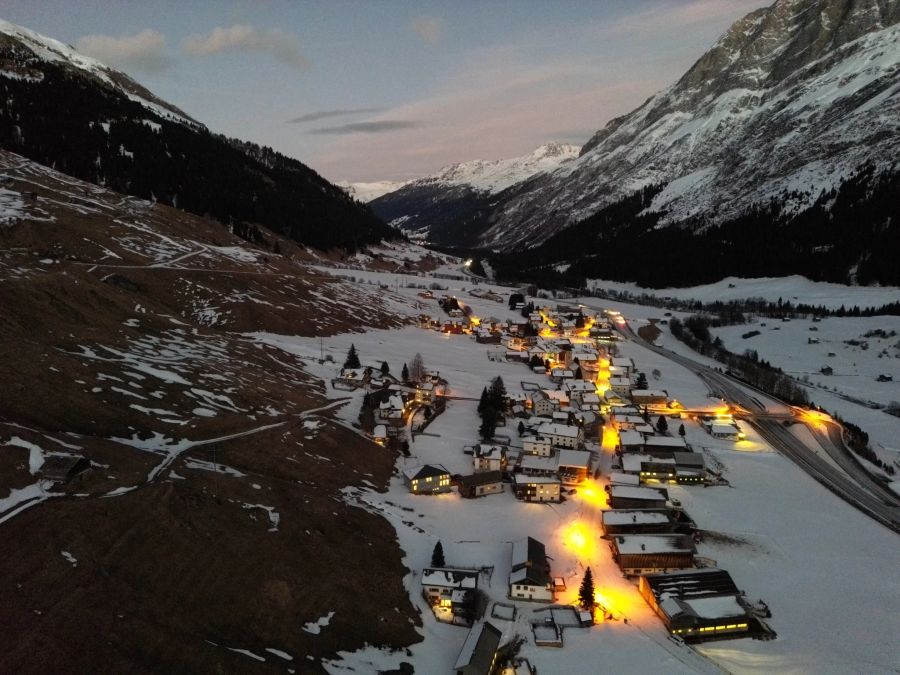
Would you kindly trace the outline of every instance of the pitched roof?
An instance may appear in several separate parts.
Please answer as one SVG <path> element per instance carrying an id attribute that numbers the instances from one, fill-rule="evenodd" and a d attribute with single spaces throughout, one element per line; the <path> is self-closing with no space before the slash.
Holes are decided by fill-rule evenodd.
<path id="1" fill-rule="evenodd" d="M 435 477 L 450 474 L 441 464 L 430 464 L 421 466 L 413 467 L 404 470 L 405 477 L 410 480 L 425 478 L 430 476 Z"/>
<path id="2" fill-rule="evenodd" d="M 474 487 L 494 483 L 501 482 L 502 478 L 502 473 L 499 471 L 485 471 L 487 472 L 476 473 L 471 475 L 461 476 L 457 479 L 459 483 L 462 487 Z"/>
<path id="3" fill-rule="evenodd" d="M 473 626 L 468 635 L 459 654 L 454 667 L 455 670 L 466 669 L 466 673 L 481 673 L 489 675 L 502 635 L 501 631 L 488 622 L 484 621 Z"/>

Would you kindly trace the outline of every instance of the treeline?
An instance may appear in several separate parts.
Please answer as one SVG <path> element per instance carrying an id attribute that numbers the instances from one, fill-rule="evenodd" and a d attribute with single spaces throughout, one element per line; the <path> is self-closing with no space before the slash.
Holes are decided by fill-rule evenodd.
<path id="1" fill-rule="evenodd" d="M 0 77 L 0 146 L 57 170 L 119 192 L 164 203 L 192 213 L 217 219 L 251 241 L 259 239 L 259 224 L 301 243 L 322 249 L 341 248 L 352 251 L 385 238 L 394 238 L 397 234 L 370 211 L 302 163 L 267 148 L 213 134 L 201 126 L 178 123 L 161 116 L 97 80 L 52 63 L 40 61 L 7 47 L 0 57 L 41 69 L 44 77 L 38 81 Z"/>
<path id="2" fill-rule="evenodd" d="M 818 195 L 810 206 L 797 212 L 784 207 L 802 195 L 787 191 L 735 218 L 716 224 L 704 215 L 660 227 L 665 214 L 645 212 L 662 186 L 650 186 L 598 211 L 595 215 L 561 231 L 537 247 L 493 256 L 489 260 L 501 280 L 536 283 L 548 288 L 568 287 L 583 288 L 587 279 L 598 278 L 627 281 L 654 288 L 694 286 L 713 282 L 728 276 L 756 277 L 800 274 L 812 280 L 845 283 L 900 285 L 900 198 L 900 166 L 894 165 L 882 171 L 866 163 L 836 188 Z"/>
<path id="3" fill-rule="evenodd" d="M 724 364 L 733 376 L 771 395 L 795 405 L 805 406 L 809 405 L 809 399 L 805 389 L 767 361 L 760 358 L 754 350 L 748 350 L 742 355 L 734 354 L 727 349 L 719 337 L 713 338 L 709 330 L 711 323 L 708 317 L 694 315 L 683 320 L 672 319 L 668 325 L 674 336 L 702 355 L 710 357 Z"/>

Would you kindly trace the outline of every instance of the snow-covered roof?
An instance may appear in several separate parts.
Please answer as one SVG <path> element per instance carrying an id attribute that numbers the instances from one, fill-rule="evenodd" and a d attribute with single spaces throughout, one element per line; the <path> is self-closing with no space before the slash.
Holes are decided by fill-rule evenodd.
<path id="1" fill-rule="evenodd" d="M 386 425 L 375 425 L 373 432 L 374 437 L 378 438 L 382 438 L 387 436 Z"/>
<path id="2" fill-rule="evenodd" d="M 650 500 L 665 500 L 667 497 L 666 491 L 654 488 L 635 487 L 620 485 L 613 485 L 610 490 L 610 496 L 629 499 Z"/>
<path id="3" fill-rule="evenodd" d="M 633 397 L 644 397 L 665 398 L 669 397 L 667 391 L 663 390 L 639 389 L 633 389 L 631 393 Z"/>
<path id="4" fill-rule="evenodd" d="M 449 472 L 441 464 L 427 464 L 429 465 L 416 466 L 404 469 L 404 475 L 410 480 L 431 476 L 449 475 Z"/>
<path id="5" fill-rule="evenodd" d="M 609 477 L 610 485 L 616 484 L 638 486 L 639 484 L 639 477 L 628 473 L 616 472 L 612 472 Z"/>
<path id="6" fill-rule="evenodd" d="M 556 436 L 568 438 L 576 438 L 580 432 L 579 428 L 575 426 L 552 423 L 544 423 L 538 428 L 538 433 L 543 436 Z"/>
<path id="7" fill-rule="evenodd" d="M 685 448 L 687 444 L 684 438 L 677 436 L 673 437 L 652 435 L 645 438 L 645 445 L 655 447 L 678 448 Z"/>
<path id="8" fill-rule="evenodd" d="M 682 535 L 615 535 L 612 539 L 619 553 L 626 554 L 687 553 L 692 553 L 694 549 L 689 537 Z"/>
<path id="9" fill-rule="evenodd" d="M 519 474 L 514 476 L 516 484 L 560 484 L 559 478 L 552 476 L 527 476 Z"/>
<path id="10" fill-rule="evenodd" d="M 468 635 L 454 665 L 454 671 L 459 670 L 472 666 L 479 672 L 486 672 L 490 669 L 496 650 L 499 645 L 502 633 L 487 621 L 474 624 Z"/>
<path id="11" fill-rule="evenodd" d="M 478 587 L 478 572 L 471 570 L 464 570 L 449 568 L 427 568 L 422 571 L 421 582 L 423 586 L 428 586 L 467 589 L 473 589 Z"/>
<path id="12" fill-rule="evenodd" d="M 682 598 L 681 602 L 688 606 L 698 617 L 709 619 L 723 619 L 733 617 L 746 616 L 746 611 L 739 603 L 735 595 L 725 595 L 723 596 L 699 597 Z"/>
<path id="13" fill-rule="evenodd" d="M 619 432 L 619 442 L 621 446 L 632 446 L 643 445 L 644 441 L 644 436 L 639 432 L 632 430 L 626 430 Z"/>
<path id="14" fill-rule="evenodd" d="M 668 464 L 675 466 L 677 462 L 672 458 L 655 458 L 646 454 L 625 454 L 622 458 L 622 468 L 624 472 L 631 473 L 636 473 L 641 471 L 643 463 Z"/>
<path id="15" fill-rule="evenodd" d="M 666 514 L 658 511 L 638 510 L 610 510 L 601 512 L 602 523 L 609 525 L 646 524 L 657 524 L 670 522 Z"/>
<path id="16" fill-rule="evenodd" d="M 585 468 L 590 468 L 591 456 L 590 452 L 568 449 L 559 450 L 558 457 L 558 465 L 563 466 Z"/>

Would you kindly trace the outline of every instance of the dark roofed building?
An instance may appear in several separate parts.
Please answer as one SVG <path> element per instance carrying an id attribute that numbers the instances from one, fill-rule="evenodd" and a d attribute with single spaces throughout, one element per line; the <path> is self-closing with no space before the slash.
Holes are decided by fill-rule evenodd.
<path id="1" fill-rule="evenodd" d="M 497 652 L 502 635 L 501 631 L 494 626 L 490 622 L 484 621 L 473 626 L 466 639 L 455 664 L 455 671 L 457 675 L 490 675 L 495 665 Z"/>
<path id="2" fill-rule="evenodd" d="M 625 575 L 630 576 L 676 569 L 693 568 L 695 548 L 691 536 L 678 534 L 634 534 L 632 535 L 614 535 L 610 541 L 613 558 Z"/>
<path id="3" fill-rule="evenodd" d="M 459 494 L 463 497 L 468 498 L 473 498 L 490 494 L 499 493 L 503 491 L 501 471 L 488 471 L 466 476 L 457 476 L 456 483 Z"/>
<path id="4" fill-rule="evenodd" d="M 670 632 L 690 642 L 704 641 L 714 639 L 731 639 L 748 635 L 758 635 L 768 632 L 750 611 L 740 592 L 727 571 L 715 568 L 705 568 L 644 575 L 639 580 L 639 591 L 663 621 Z"/>
<path id="5" fill-rule="evenodd" d="M 441 464 L 431 464 L 404 469 L 404 481 L 412 494 L 434 494 L 451 491 L 451 478 L 449 473 Z"/>
<path id="6" fill-rule="evenodd" d="M 544 544 L 530 536 L 525 539 L 513 542 L 512 549 L 511 572 L 509 578 L 509 597 L 513 599 L 552 602 L 554 589 Z"/>
<path id="7" fill-rule="evenodd" d="M 601 512 L 601 519 L 603 530 L 606 535 L 647 533 L 648 534 L 664 534 L 669 533 L 692 534 L 696 528 L 688 514 L 681 510 L 667 509 L 621 509 Z"/>

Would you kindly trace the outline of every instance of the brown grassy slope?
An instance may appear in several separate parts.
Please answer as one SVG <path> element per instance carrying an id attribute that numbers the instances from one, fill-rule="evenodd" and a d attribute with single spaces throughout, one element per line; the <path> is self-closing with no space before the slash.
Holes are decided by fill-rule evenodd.
<path id="1" fill-rule="evenodd" d="M 319 658 L 368 644 L 403 646 L 419 639 L 411 626 L 419 621 L 400 582 L 404 571 L 393 531 L 384 520 L 342 502 L 339 489 L 348 484 L 386 483 L 395 458 L 320 412 L 309 415 L 320 427 L 303 426 L 304 412 L 326 404 L 318 383 L 302 370 L 302 362 L 274 349 L 259 347 L 240 333 L 261 331 L 313 336 L 395 323 L 379 298 L 310 271 L 306 253 L 281 240 L 282 256 L 241 242 L 216 223 L 104 191 L 0 152 L 4 189 L 23 194 L 19 214 L 0 226 L 0 469 L 0 499 L 37 479 L 28 472 L 28 450 L 3 444 L 15 437 L 57 453 L 82 453 L 94 462 L 93 470 L 55 496 L 0 525 L 6 546 L 0 563 L 0 672 L 283 672 L 287 662 L 263 650 L 268 646 L 293 654 L 298 672 L 314 671 Z M 177 440 L 201 441 L 256 430 L 250 435 L 191 447 L 164 465 Z M 189 467 L 192 460 L 214 460 L 245 475 L 237 476 Z M 318 636 L 303 631 L 301 626 L 334 610 L 334 619 Z M 226 648 L 248 649 L 267 658 L 263 663 Z M 280 516 L 276 531 L 262 505 Z M 102 496 L 120 488 L 134 488 L 117 496 Z M 132 447 L 152 440 L 147 451 Z M 60 551 L 78 559 L 74 567 Z"/>

